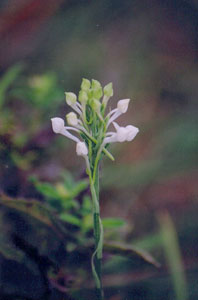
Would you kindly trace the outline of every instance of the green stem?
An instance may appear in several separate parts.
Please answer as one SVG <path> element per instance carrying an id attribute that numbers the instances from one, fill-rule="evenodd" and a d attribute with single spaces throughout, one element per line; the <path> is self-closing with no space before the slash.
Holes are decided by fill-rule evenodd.
<path id="1" fill-rule="evenodd" d="M 96 285 L 96 290 L 97 300 L 103 300 L 103 292 L 101 278 L 101 263 L 102 259 L 103 237 L 103 228 L 102 223 L 100 217 L 99 196 L 99 170 L 97 166 L 97 168 L 96 177 L 95 175 L 95 180 L 93 182 L 93 177 L 88 159 L 89 158 L 86 158 L 87 170 L 88 168 L 89 176 L 91 193 L 92 197 L 93 207 L 93 222 L 94 232 L 95 246 L 95 250 L 92 256 L 92 270 L 94 277 Z"/>
<path id="2" fill-rule="evenodd" d="M 113 161 L 114 161 L 114 157 L 112 155 L 108 150 L 103 147 L 102 151 L 107 155 L 107 157 Z M 97 140 L 93 137 L 86 131 L 87 132 L 83 131 L 83 133 L 85 133 L 90 140 L 96 144 L 97 144 Z"/>

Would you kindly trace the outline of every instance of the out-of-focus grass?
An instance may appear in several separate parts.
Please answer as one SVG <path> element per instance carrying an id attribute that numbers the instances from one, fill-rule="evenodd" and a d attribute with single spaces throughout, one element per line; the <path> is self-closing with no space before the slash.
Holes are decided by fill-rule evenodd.
<path id="1" fill-rule="evenodd" d="M 158 217 L 159 222 L 160 226 L 164 252 L 172 280 L 173 285 L 174 287 L 176 298 L 178 300 L 188 300 L 187 283 L 185 274 L 179 244 L 175 228 L 171 218 L 169 214 L 167 213 L 161 213 Z"/>

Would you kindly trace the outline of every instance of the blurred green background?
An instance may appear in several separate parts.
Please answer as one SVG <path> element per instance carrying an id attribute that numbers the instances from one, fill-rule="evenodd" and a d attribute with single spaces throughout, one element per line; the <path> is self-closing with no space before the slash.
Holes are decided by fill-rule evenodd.
<path id="1" fill-rule="evenodd" d="M 82 78 L 97 79 L 104 85 L 113 81 L 114 93 L 110 105 L 113 109 L 119 99 L 132 98 L 128 113 L 120 117 L 119 124 L 137 126 L 141 131 L 132 143 L 112 144 L 111 150 L 116 159 L 113 163 L 106 158 L 101 167 L 101 203 L 102 215 L 106 219 L 105 240 L 149 251 L 162 266 L 157 268 L 145 262 L 145 256 L 136 263 L 136 253 L 131 261 L 126 254 L 113 256 L 107 252 L 104 258 L 104 279 L 105 299 L 114 300 L 175 299 L 180 300 L 197 299 L 198 289 L 198 240 L 197 236 L 198 224 L 197 212 L 198 178 L 197 164 L 198 160 L 197 110 L 198 88 L 198 2 L 194 0 L 110 0 L 93 1 L 89 0 L 17 0 L 2 0 L 0 4 L 0 191 L 0 299 L 54 299 L 95 300 L 89 259 L 92 242 L 89 195 L 83 159 L 75 157 L 74 143 L 52 132 L 50 118 L 55 117 L 64 117 L 69 111 L 64 99 L 64 91 L 78 92 Z"/>

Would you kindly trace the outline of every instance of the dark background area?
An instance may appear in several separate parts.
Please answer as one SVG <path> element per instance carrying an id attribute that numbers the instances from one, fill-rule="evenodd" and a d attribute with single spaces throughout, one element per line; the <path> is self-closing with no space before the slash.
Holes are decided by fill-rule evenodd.
<path id="1" fill-rule="evenodd" d="M 101 170 L 101 201 L 102 217 L 121 217 L 128 223 L 123 228 L 115 229 L 116 233 L 107 230 L 106 238 L 149 251 L 161 264 L 161 269 L 117 258 L 111 261 L 108 255 L 104 258 L 104 284 L 106 299 L 115 300 L 146 299 L 197 299 L 198 287 L 197 281 L 198 269 L 197 261 L 198 241 L 197 236 L 198 222 L 197 218 L 198 146 L 197 123 L 198 71 L 198 2 L 194 0 L 179 1 L 153 0 L 134 1 L 108 0 L 93 1 L 39 0 L 9 0 L 0 2 L 0 184 L 1 200 L 0 227 L 2 233 L 0 239 L 0 299 L 94 299 L 93 286 L 90 282 L 89 249 L 85 252 L 82 244 L 66 255 L 64 241 L 56 239 L 56 232 L 51 232 L 49 217 L 40 231 L 43 211 L 33 204 L 33 214 L 28 208 L 28 202 L 36 200 L 45 205 L 49 195 L 31 181 L 29 177 L 34 176 L 40 181 L 54 185 L 62 200 L 60 174 L 65 170 L 73 175 L 75 183 L 85 177 L 83 160 L 76 157 L 73 142 L 52 133 L 50 118 L 63 117 L 70 111 L 64 101 L 64 91 L 78 92 L 82 78 L 97 79 L 104 85 L 113 81 L 114 93 L 110 106 L 114 108 L 119 99 L 130 98 L 131 102 L 128 112 L 120 118 L 119 124 L 132 124 L 141 130 L 133 142 L 111 145 L 111 150 L 116 159 L 114 163 L 104 158 Z M 50 274 L 51 259 L 59 266 L 58 279 Z M 75 237 L 82 237 L 76 228 L 67 224 Z M 81 204 L 84 191 L 80 191 L 76 199 Z"/>

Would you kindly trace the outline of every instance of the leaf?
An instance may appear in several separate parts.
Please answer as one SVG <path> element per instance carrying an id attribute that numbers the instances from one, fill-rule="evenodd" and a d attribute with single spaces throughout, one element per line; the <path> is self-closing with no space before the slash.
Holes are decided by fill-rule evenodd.
<path id="1" fill-rule="evenodd" d="M 109 229 L 118 228 L 123 226 L 126 225 L 126 221 L 120 218 L 103 218 L 102 221 L 102 223 L 105 229 Z"/>
<path id="2" fill-rule="evenodd" d="M 66 222 L 72 224 L 72 225 L 81 226 L 81 220 L 77 217 L 73 215 L 65 213 L 61 213 L 63 214 L 60 214 L 60 218 L 61 220 Z"/>
<path id="3" fill-rule="evenodd" d="M 33 181 L 35 182 L 33 182 L 37 190 L 43 195 L 49 198 L 53 198 L 55 199 L 59 198 L 59 194 L 56 190 L 56 188 L 52 185 L 48 183 L 44 183 L 44 182 L 42 183 L 36 180 Z"/>
<path id="4" fill-rule="evenodd" d="M 75 185 L 71 191 L 71 197 L 75 198 L 76 197 L 83 191 L 86 189 L 89 183 L 88 184 L 88 180 L 81 180 L 79 183 L 75 184 Z"/>
<path id="5" fill-rule="evenodd" d="M 13 66 L 10 68 L 8 70 L 4 75 L 2 79 L 1 77 L 0 84 L 0 109 L 4 103 L 5 99 L 5 94 L 7 90 L 12 83 L 17 77 L 21 72 L 22 71 L 24 66 L 21 64 L 15 64 L 17 65 Z"/>
<path id="6" fill-rule="evenodd" d="M 42 223 L 50 227 L 58 234 L 60 238 L 66 238 L 71 235 L 69 231 L 62 225 L 58 218 L 55 214 L 54 211 L 47 206 L 35 200 L 29 200 L 31 199 L 26 200 L 21 198 L 15 199 L 9 197 L 5 195 L 1 195 L 0 200 L 0 205 L 6 206 L 6 207 L 14 209 L 18 211 L 26 214 L 36 219 Z"/>
<path id="7" fill-rule="evenodd" d="M 152 265 L 158 268 L 160 267 L 160 264 L 147 252 L 143 250 L 141 250 L 135 247 L 131 246 L 112 243 L 104 243 L 104 252 L 115 255 L 119 255 L 129 259 L 136 260 L 140 261 L 140 262 Z"/>
<path id="8" fill-rule="evenodd" d="M 162 243 L 161 233 L 153 233 L 151 234 L 147 235 L 137 240 L 133 241 L 133 245 L 138 248 L 142 248 L 148 251 L 150 251 L 157 248 L 161 247 Z"/>

